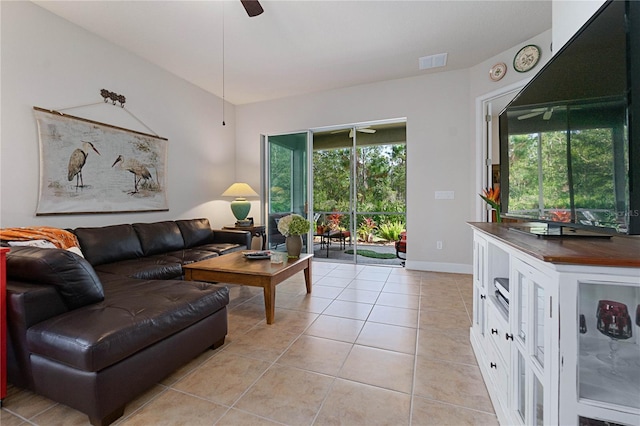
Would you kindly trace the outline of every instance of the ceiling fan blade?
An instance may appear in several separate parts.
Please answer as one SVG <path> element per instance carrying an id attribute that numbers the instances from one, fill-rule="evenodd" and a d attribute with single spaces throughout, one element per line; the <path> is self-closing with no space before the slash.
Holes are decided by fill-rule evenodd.
<path id="1" fill-rule="evenodd" d="M 254 17 L 259 15 L 263 13 L 264 11 L 258 0 L 240 0 L 246 11 L 249 17 Z"/>
<path id="2" fill-rule="evenodd" d="M 354 137 L 354 133 L 353 129 L 350 129 L 349 134 L 349 138 L 353 138 Z"/>
<path id="3" fill-rule="evenodd" d="M 517 120 L 522 120 L 530 118 L 543 114 L 542 110 L 541 112 L 534 112 L 522 115 L 517 117 L 519 119 Z"/>
<path id="4" fill-rule="evenodd" d="M 363 128 L 359 128 L 357 129 L 359 132 L 372 134 L 376 132 L 376 130 L 375 129 Z"/>
<path id="5" fill-rule="evenodd" d="M 543 117 L 544 120 L 549 120 L 551 117 L 553 113 L 553 109 L 551 108 L 544 112 Z"/>

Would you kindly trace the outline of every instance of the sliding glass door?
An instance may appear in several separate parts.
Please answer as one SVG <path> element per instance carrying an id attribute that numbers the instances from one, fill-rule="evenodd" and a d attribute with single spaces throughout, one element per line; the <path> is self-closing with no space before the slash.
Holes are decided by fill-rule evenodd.
<path id="1" fill-rule="evenodd" d="M 313 132 L 313 210 L 316 227 L 314 247 L 315 258 L 371 264 L 387 264 L 400 265 L 403 260 L 397 257 L 395 245 L 405 227 L 406 207 L 406 124 L 404 120 L 398 120 L 339 128 L 317 130 Z M 403 259 L 406 253 L 400 253 Z"/>
<path id="2" fill-rule="evenodd" d="M 266 223 L 267 247 L 272 250 L 285 251 L 284 243 L 284 237 L 277 229 L 277 223 L 280 218 L 292 213 L 298 214 L 309 219 L 309 159 L 308 154 L 309 132 L 299 132 L 297 133 L 263 136 L 262 146 L 263 172 L 263 187 L 261 192 L 263 196 L 263 214 L 262 223 Z M 312 231 L 311 233 L 303 238 L 304 243 L 303 252 L 309 252 L 308 242 L 312 240 Z"/>

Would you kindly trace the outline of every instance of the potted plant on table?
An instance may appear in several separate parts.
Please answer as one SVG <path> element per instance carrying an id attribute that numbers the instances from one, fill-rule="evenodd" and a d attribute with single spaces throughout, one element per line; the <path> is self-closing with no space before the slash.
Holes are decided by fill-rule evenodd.
<path id="1" fill-rule="evenodd" d="M 277 226 L 278 230 L 285 238 L 285 243 L 288 255 L 291 258 L 298 258 L 301 252 L 303 243 L 302 239 L 302 235 L 308 233 L 310 228 L 310 221 L 297 214 L 291 214 L 280 219 Z"/>

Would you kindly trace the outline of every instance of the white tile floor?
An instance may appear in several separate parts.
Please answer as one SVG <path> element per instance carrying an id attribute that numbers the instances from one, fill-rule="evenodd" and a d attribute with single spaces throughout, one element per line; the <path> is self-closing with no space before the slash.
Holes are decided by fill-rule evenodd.
<path id="1" fill-rule="evenodd" d="M 397 268 L 313 262 L 313 293 L 307 296 L 302 273 L 277 286 L 275 324 L 265 324 L 263 298 L 260 289 L 230 285 L 229 335 L 224 346 L 216 351 L 207 351 L 128 405 L 124 416 L 116 423 L 123 425 L 466 425 L 496 425 L 497 421 L 469 343 L 472 285 L 471 276 L 415 271 Z M 81 413 L 33 394 L 10 386 L 0 414 L 1 426 L 87 424 L 87 418 Z"/>

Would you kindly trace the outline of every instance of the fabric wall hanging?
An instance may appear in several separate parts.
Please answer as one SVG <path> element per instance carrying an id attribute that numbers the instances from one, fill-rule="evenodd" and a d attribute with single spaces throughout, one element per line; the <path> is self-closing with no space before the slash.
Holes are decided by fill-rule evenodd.
<path id="1" fill-rule="evenodd" d="M 166 190 L 168 139 L 89 120 L 45 109 L 33 107 L 38 127 L 40 154 L 40 186 L 36 215 L 103 213 L 118 213 L 168 210 Z"/>

